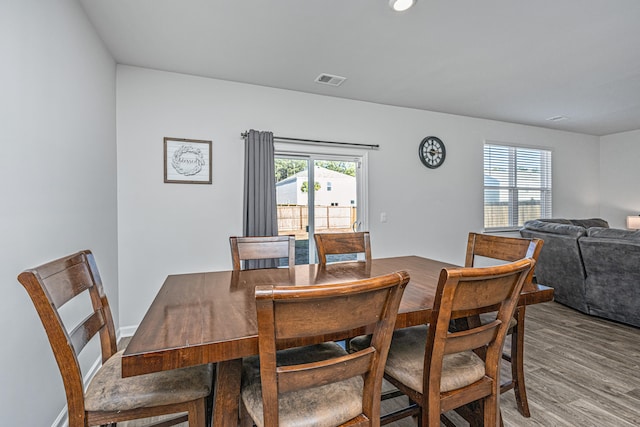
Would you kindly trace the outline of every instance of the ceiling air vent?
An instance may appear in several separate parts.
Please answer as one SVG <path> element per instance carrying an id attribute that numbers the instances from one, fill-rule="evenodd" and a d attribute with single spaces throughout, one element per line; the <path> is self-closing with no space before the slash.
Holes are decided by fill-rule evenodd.
<path id="1" fill-rule="evenodd" d="M 345 77 L 344 77 L 333 75 L 323 73 L 318 76 L 315 80 L 315 82 L 328 85 L 334 86 L 338 86 L 343 83 L 346 79 Z"/>
<path id="2" fill-rule="evenodd" d="M 555 116 L 547 118 L 546 120 L 555 122 L 560 121 L 567 120 L 567 117 L 559 115 L 557 116 Z"/>

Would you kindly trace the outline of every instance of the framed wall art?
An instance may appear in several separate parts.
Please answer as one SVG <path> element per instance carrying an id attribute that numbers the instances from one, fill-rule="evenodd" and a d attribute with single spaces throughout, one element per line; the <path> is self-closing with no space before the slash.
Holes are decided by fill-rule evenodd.
<path id="1" fill-rule="evenodd" d="M 212 184 L 212 141 L 185 139 L 164 137 L 164 183 L 201 184 Z"/>

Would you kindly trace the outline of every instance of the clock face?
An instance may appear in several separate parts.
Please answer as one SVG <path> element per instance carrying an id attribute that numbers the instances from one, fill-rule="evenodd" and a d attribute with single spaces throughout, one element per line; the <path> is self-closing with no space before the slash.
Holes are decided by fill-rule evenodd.
<path id="1" fill-rule="evenodd" d="M 442 141 L 438 138 L 434 136 L 430 136 L 423 139 L 419 147 L 419 155 L 420 159 L 425 166 L 429 168 L 434 169 L 442 165 L 445 159 L 446 153 L 445 147 Z"/>

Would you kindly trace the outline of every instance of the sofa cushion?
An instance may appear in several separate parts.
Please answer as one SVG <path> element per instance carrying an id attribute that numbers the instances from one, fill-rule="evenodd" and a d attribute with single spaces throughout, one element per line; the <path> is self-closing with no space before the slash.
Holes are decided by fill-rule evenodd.
<path id="1" fill-rule="evenodd" d="M 571 224 L 561 223 L 554 223 L 547 220 L 532 220 L 524 222 L 524 229 L 538 232 L 564 235 L 576 238 L 586 235 L 586 230 L 584 227 Z"/>
<path id="2" fill-rule="evenodd" d="M 635 242 L 640 242 L 640 230 L 632 230 L 616 229 L 596 227 L 593 227 L 587 230 L 587 236 L 595 238 L 618 239 Z"/>
<path id="3" fill-rule="evenodd" d="M 573 225 L 572 224 L 571 220 L 558 218 L 540 218 L 542 219 L 537 219 L 537 221 L 552 223 L 563 224 Z"/>
<path id="4" fill-rule="evenodd" d="M 574 219 L 568 220 L 574 225 L 581 226 L 585 228 L 598 227 L 609 228 L 609 224 L 606 220 L 599 218 L 592 218 L 590 219 Z"/>

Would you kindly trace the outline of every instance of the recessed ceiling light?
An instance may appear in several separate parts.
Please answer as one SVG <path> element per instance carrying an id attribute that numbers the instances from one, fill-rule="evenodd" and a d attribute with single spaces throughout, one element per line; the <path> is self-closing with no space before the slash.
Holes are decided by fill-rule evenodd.
<path id="1" fill-rule="evenodd" d="M 550 117 L 545 120 L 551 121 L 555 121 L 554 122 L 558 121 L 567 120 L 568 118 L 564 116 L 559 115 L 551 117 Z"/>
<path id="2" fill-rule="evenodd" d="M 395 11 L 401 12 L 406 10 L 410 8 L 415 4 L 417 0 L 390 0 L 389 3 L 390 7 Z"/>

